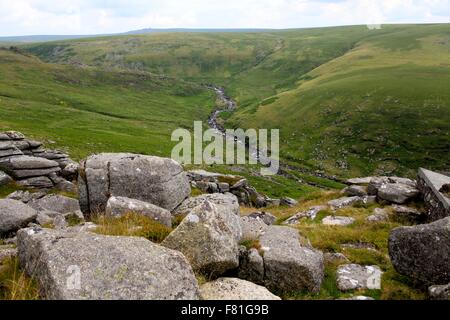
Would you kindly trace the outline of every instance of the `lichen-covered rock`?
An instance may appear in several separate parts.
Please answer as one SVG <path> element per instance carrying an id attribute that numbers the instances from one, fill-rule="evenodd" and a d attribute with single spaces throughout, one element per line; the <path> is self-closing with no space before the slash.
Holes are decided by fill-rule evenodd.
<path id="1" fill-rule="evenodd" d="M 6 199 L 0 199 L 0 235 L 9 233 L 14 232 L 21 228 L 26 226 L 29 223 L 35 220 L 37 216 L 37 211 L 25 204 L 21 202 L 16 200 Z"/>
<path id="2" fill-rule="evenodd" d="M 375 208 L 373 214 L 369 216 L 368 216 L 366 220 L 371 223 L 375 223 L 387 221 L 389 220 L 389 214 L 387 210 L 385 209 L 379 208 Z"/>
<path id="3" fill-rule="evenodd" d="M 254 218 L 247 216 L 243 216 L 245 217 L 241 217 L 242 236 L 241 240 L 243 241 L 250 240 L 257 240 L 265 231 L 268 227 L 260 218 Z"/>
<path id="4" fill-rule="evenodd" d="M 0 165 L 2 169 L 13 177 L 13 178 L 20 179 L 50 175 L 48 174 L 61 171 L 60 170 L 58 163 L 54 161 L 43 158 L 28 156 L 22 155 L 24 156 L 11 157 L 8 161 L 4 162 Z"/>
<path id="5" fill-rule="evenodd" d="M 170 233 L 161 244 L 167 247 L 182 252 L 190 262 L 194 270 L 211 277 L 217 277 L 229 270 L 237 268 L 239 263 L 239 244 L 242 234 L 240 222 L 240 217 L 235 213 L 233 209 L 227 206 L 217 205 L 208 201 L 204 201 L 187 215 L 176 229 Z"/>
<path id="6" fill-rule="evenodd" d="M 329 201 L 328 204 L 333 210 L 341 209 L 342 208 L 353 205 L 354 204 L 362 201 L 361 197 L 355 196 L 353 197 L 346 197 L 333 200 Z"/>
<path id="7" fill-rule="evenodd" d="M 74 232 L 35 228 L 29 228 L 18 231 L 18 250 L 20 262 L 28 274 L 39 282 L 44 298 L 54 300 L 152 300 L 199 299 L 199 294 L 197 281 L 185 257 L 179 252 L 162 247 L 143 238 L 133 237 L 120 237 L 106 236 L 84 232 Z"/>
<path id="8" fill-rule="evenodd" d="M 393 203 L 399 204 L 403 204 L 416 198 L 419 194 L 419 190 L 415 187 L 408 184 L 398 183 L 385 183 L 380 186 L 378 190 L 377 195 L 380 199 Z"/>
<path id="9" fill-rule="evenodd" d="M 41 176 L 43 177 L 33 177 L 17 181 L 17 184 L 24 187 L 28 188 L 45 189 L 50 189 L 54 186 L 53 185 L 52 181 L 47 177 L 45 176 Z"/>
<path id="10" fill-rule="evenodd" d="M 393 265 L 397 271 L 427 285 L 442 285 L 450 282 L 450 217 L 428 224 L 419 225 L 411 227 L 402 227 L 392 230 L 389 237 L 389 254 Z"/>
<path id="11" fill-rule="evenodd" d="M 264 253 L 263 256 L 265 272 L 265 285 L 271 290 L 284 292 L 305 291 L 315 292 L 319 291 L 323 277 L 324 261 L 322 252 L 312 249 L 305 239 L 301 239 L 297 230 L 289 227 L 277 226 L 270 226 L 260 239 L 261 249 Z"/>
<path id="12" fill-rule="evenodd" d="M 263 211 L 261 212 L 255 212 L 250 214 L 249 217 L 255 218 L 259 218 L 267 225 L 274 225 L 277 219 L 274 215 L 269 212 L 265 212 Z"/>
<path id="13" fill-rule="evenodd" d="M 393 204 L 392 207 L 394 214 L 394 215 L 397 220 L 406 220 L 410 222 L 416 223 L 425 221 L 426 219 L 426 215 L 425 213 L 421 212 L 415 208 L 406 206 L 398 205 Z"/>
<path id="14" fill-rule="evenodd" d="M 189 214 L 191 210 L 207 201 L 212 203 L 218 206 L 222 206 L 230 208 L 232 212 L 239 216 L 240 209 L 238 200 L 236 196 L 230 193 L 222 194 L 216 193 L 214 194 L 205 194 L 194 197 L 191 197 L 185 200 L 179 207 L 175 209 L 173 213 L 176 215 L 185 215 Z"/>
<path id="15" fill-rule="evenodd" d="M 120 217 L 129 213 L 134 213 L 142 215 L 151 218 L 156 221 L 171 228 L 172 224 L 172 217 L 171 213 L 167 210 L 159 207 L 150 203 L 124 197 L 113 197 L 108 200 L 106 208 L 106 215 L 116 217 Z"/>
<path id="16" fill-rule="evenodd" d="M 322 224 L 330 226 L 347 226 L 352 225 L 355 221 L 355 219 L 351 217 L 335 216 L 327 216 L 322 220 Z"/>
<path id="17" fill-rule="evenodd" d="M 35 199 L 28 202 L 28 205 L 39 211 L 49 211 L 61 213 L 61 214 L 72 213 L 80 211 L 80 208 L 78 200 L 61 195 L 51 194 L 38 199 Z"/>
<path id="18" fill-rule="evenodd" d="M 281 299 L 268 291 L 265 287 L 257 285 L 251 282 L 234 278 L 220 278 L 216 280 L 205 284 L 200 287 L 200 295 L 202 300 L 281 300 Z"/>
<path id="19" fill-rule="evenodd" d="M 339 266 L 337 272 L 337 285 L 340 291 L 345 291 L 361 289 L 381 289 L 381 277 L 383 272 L 381 270 L 378 266 L 363 266 L 355 264 L 348 264 Z"/>
<path id="20" fill-rule="evenodd" d="M 356 196 L 366 196 L 368 195 L 367 188 L 368 187 L 356 185 L 353 185 L 346 188 L 342 191 L 346 196 L 351 196 L 349 197 Z"/>
<path id="21" fill-rule="evenodd" d="M 177 207 L 190 193 L 190 185 L 186 175 L 181 165 L 171 159 L 150 156 L 131 154 L 109 154 L 105 153 L 91 156 L 81 163 L 79 177 L 80 203 L 83 212 L 87 214 L 97 211 L 104 212 L 109 196 L 120 196 L 151 203 L 170 211 Z"/>
<path id="22" fill-rule="evenodd" d="M 285 221 L 284 220 L 283 224 L 290 225 L 296 224 L 300 222 L 300 220 L 304 219 L 308 219 L 315 220 L 316 217 L 319 212 L 327 209 L 329 207 L 325 206 L 314 206 L 308 209 L 308 210 L 296 213 L 295 215 L 289 218 Z"/>

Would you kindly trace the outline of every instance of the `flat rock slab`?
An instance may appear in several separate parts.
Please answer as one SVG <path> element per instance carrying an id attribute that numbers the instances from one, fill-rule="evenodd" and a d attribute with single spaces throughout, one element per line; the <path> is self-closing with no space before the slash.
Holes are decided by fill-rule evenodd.
<path id="1" fill-rule="evenodd" d="M 362 198 L 358 196 L 353 196 L 355 197 L 346 197 L 333 200 L 329 201 L 328 204 L 333 210 L 335 210 L 350 206 L 358 202 L 362 202 Z"/>
<path id="2" fill-rule="evenodd" d="M 345 291 L 361 289 L 374 289 L 379 290 L 381 287 L 381 277 L 383 273 L 378 266 L 363 266 L 355 264 L 348 264 L 339 266 L 337 272 L 337 285 L 340 291 Z"/>
<path id="3" fill-rule="evenodd" d="M 200 287 L 201 300 L 235 300 L 233 301 L 242 300 L 281 300 L 281 298 L 273 294 L 264 287 L 260 286 L 248 281 L 234 278 L 220 278 L 214 281 L 206 283 Z"/>
<path id="4" fill-rule="evenodd" d="M 271 290 L 284 292 L 305 291 L 316 292 L 320 290 L 321 283 L 323 278 L 324 260 L 322 252 L 312 249 L 306 239 L 301 239 L 298 230 L 289 227 L 279 226 L 270 226 L 260 239 L 261 249 L 264 252 L 263 256 L 265 272 L 265 285 Z"/>
<path id="5" fill-rule="evenodd" d="M 428 224 L 419 225 L 411 227 L 402 227 L 392 230 L 389 237 L 389 254 L 393 265 L 398 272 L 424 284 L 431 285 L 442 285 L 450 283 L 450 217 Z"/>
<path id="6" fill-rule="evenodd" d="M 87 214 L 97 211 L 101 212 L 105 210 L 106 204 L 110 196 L 120 196 L 151 203 L 167 210 L 171 211 L 181 204 L 190 194 L 190 185 L 187 177 L 181 165 L 171 159 L 150 156 L 131 154 L 109 154 L 105 153 L 91 156 L 81 163 L 79 176 L 80 204 L 82 211 Z"/>
<path id="7" fill-rule="evenodd" d="M 79 212 L 80 208 L 78 200 L 64 196 L 60 195 L 52 194 L 53 195 L 48 195 L 41 198 L 29 201 L 28 205 L 39 211 L 48 211 L 57 212 L 63 214 Z"/>
<path id="8" fill-rule="evenodd" d="M 240 223 L 240 217 L 234 212 L 232 208 L 215 204 L 206 200 L 200 205 L 194 208 L 183 220 L 177 228 L 168 235 L 162 243 L 163 246 L 182 252 L 190 262 L 194 270 L 209 277 L 216 278 L 229 270 L 236 269 L 239 264 L 239 242 L 242 236 L 242 231 Z"/>
<path id="9" fill-rule="evenodd" d="M 187 260 L 181 253 L 162 247 L 143 238 L 103 236 L 85 232 L 72 232 L 35 228 L 29 228 L 18 231 L 18 250 L 20 262 L 28 274 L 36 279 L 40 284 L 44 297 L 51 300 L 190 300 L 199 298 L 199 293 L 197 281 Z"/>
<path id="10" fill-rule="evenodd" d="M 208 201 L 208 202 L 212 203 L 217 206 L 224 206 L 230 208 L 234 214 L 239 215 L 240 211 L 239 204 L 238 200 L 236 196 L 230 193 L 222 194 L 217 193 L 213 194 L 205 194 L 194 197 L 191 197 L 185 200 L 173 213 L 176 215 L 186 215 L 190 213 L 194 208 Z"/>
<path id="11" fill-rule="evenodd" d="M 106 211 L 106 215 L 116 217 L 120 217 L 125 215 L 129 213 L 133 213 L 148 217 L 168 227 L 172 227 L 172 217 L 171 212 L 167 210 L 159 207 L 150 203 L 124 197 L 112 197 L 107 201 Z"/>
<path id="12" fill-rule="evenodd" d="M 16 200 L 6 199 L 0 199 L 0 234 L 6 234 L 17 231 L 19 229 L 25 226 L 36 219 L 38 212 L 32 208 L 25 204 L 21 202 Z"/>
<path id="13" fill-rule="evenodd" d="M 322 220 L 322 224 L 324 225 L 333 226 L 347 226 L 352 225 L 355 221 L 355 219 L 351 217 L 335 216 L 327 216 Z"/>
<path id="14" fill-rule="evenodd" d="M 367 187 L 365 186 L 353 185 L 346 188 L 342 191 L 345 195 L 352 197 L 353 196 L 367 196 L 368 194 Z"/>

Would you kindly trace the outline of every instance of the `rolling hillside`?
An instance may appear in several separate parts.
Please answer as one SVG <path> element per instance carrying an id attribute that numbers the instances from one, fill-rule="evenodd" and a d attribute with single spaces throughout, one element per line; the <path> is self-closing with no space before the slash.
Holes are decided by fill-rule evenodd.
<path id="1" fill-rule="evenodd" d="M 205 33 L 133 35 L 82 39 L 27 45 L 22 48 L 48 62 L 81 66 L 91 66 L 116 72 L 126 71 L 130 74 L 148 72 L 196 83 L 211 83 L 224 86 L 226 90 L 238 103 L 238 110 L 233 114 L 223 114 L 228 127 L 241 127 L 280 128 L 282 139 L 282 157 L 292 165 L 311 170 L 321 170 L 341 176 L 352 176 L 362 174 L 413 174 L 419 165 L 449 171 L 450 125 L 450 25 L 397 25 L 384 27 L 380 30 L 369 30 L 364 26 L 278 31 L 254 33 Z M 205 103 L 211 108 L 211 101 Z"/>

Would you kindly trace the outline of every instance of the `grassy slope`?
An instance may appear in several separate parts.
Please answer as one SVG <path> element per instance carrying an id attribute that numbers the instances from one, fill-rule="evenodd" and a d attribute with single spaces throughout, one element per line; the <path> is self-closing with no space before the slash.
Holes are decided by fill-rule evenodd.
<path id="1" fill-rule="evenodd" d="M 19 130 L 32 137 L 52 140 L 57 143 L 49 147 L 70 147 L 71 156 L 78 159 L 94 152 L 107 151 L 126 151 L 168 156 L 174 143 L 170 142 L 170 133 L 178 127 L 192 127 L 194 120 L 207 118 L 213 107 L 213 94 L 195 85 L 142 73 L 140 74 L 123 71 L 108 72 L 93 68 L 81 68 L 43 63 L 35 58 L 0 49 L 0 130 Z"/>
<path id="2" fill-rule="evenodd" d="M 350 176 L 360 174 L 383 173 L 413 174 L 418 166 L 426 166 L 438 169 L 449 169 L 450 162 L 447 156 L 450 149 L 450 25 L 432 25 L 428 26 L 409 26 L 394 32 L 372 36 L 359 42 L 355 48 L 343 56 L 323 65 L 312 71 L 299 83 L 297 88 L 284 92 L 255 108 L 243 108 L 231 118 L 232 125 L 239 126 L 281 128 L 283 155 L 294 163 L 302 162 L 306 166 L 314 167 L 318 163 L 329 172 Z M 338 160 L 349 163 L 349 170 L 339 169 Z"/>
<path id="3" fill-rule="evenodd" d="M 343 176 L 377 173 L 413 174 L 419 165 L 439 169 L 449 169 L 450 163 L 443 155 L 449 150 L 449 34 L 450 25 L 385 26 L 382 30 L 371 31 L 364 27 L 347 27 L 295 30 L 265 33 L 181 34 L 164 34 L 110 37 L 47 43 L 26 46 L 27 50 L 50 62 L 79 63 L 116 69 L 143 70 L 198 82 L 210 82 L 226 86 L 229 94 L 238 101 L 239 111 L 233 115 L 225 114 L 229 126 L 281 128 L 282 140 L 282 157 L 292 163 L 313 169 L 321 169 Z M 349 170 L 343 170 L 341 164 L 348 164 Z"/>

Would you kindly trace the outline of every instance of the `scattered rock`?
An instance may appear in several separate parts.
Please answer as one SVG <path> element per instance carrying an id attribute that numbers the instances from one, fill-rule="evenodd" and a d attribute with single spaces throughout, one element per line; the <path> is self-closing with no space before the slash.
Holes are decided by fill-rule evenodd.
<path id="1" fill-rule="evenodd" d="M 217 205 L 205 200 L 202 204 L 192 210 L 183 220 L 178 227 L 167 236 L 162 245 L 182 252 L 190 262 L 194 270 L 211 277 L 217 277 L 229 270 L 237 268 L 239 263 L 239 248 L 238 244 L 242 236 L 242 232 L 240 222 L 240 218 L 231 207 L 221 205 Z"/>
<path id="2" fill-rule="evenodd" d="M 324 262 L 322 252 L 314 250 L 309 246 L 304 239 L 300 239 L 298 230 L 289 227 L 277 226 L 270 226 L 260 239 L 261 249 L 264 253 L 263 255 L 265 274 L 265 283 L 268 288 L 274 291 L 289 292 L 302 291 L 319 292 L 324 273 Z M 303 246 L 300 241 L 304 242 Z"/>
<path id="3" fill-rule="evenodd" d="M 314 220 L 319 212 L 327 209 L 329 207 L 325 206 L 313 206 L 307 210 L 302 212 L 297 213 L 293 216 L 284 221 L 283 224 L 290 225 L 296 224 L 300 222 L 300 220 L 305 218 L 309 219 Z"/>
<path id="4" fill-rule="evenodd" d="M 353 197 L 346 197 L 333 200 L 329 201 L 328 204 L 333 210 L 335 210 L 350 206 L 354 204 L 362 201 L 361 197 L 355 196 Z"/>
<path id="5" fill-rule="evenodd" d="M 8 234 L 14 232 L 27 225 L 31 222 L 35 220 L 37 216 L 37 212 L 32 208 L 19 201 L 15 200 L 7 199 L 0 199 L 0 235 Z"/>
<path id="6" fill-rule="evenodd" d="M 218 206 L 222 206 L 230 208 L 236 215 L 239 215 L 240 210 L 238 200 L 233 194 L 228 193 L 226 194 L 206 194 L 195 197 L 191 197 L 185 200 L 173 213 L 176 215 L 183 215 L 190 214 L 191 210 L 207 201 L 212 203 Z"/>
<path id="7" fill-rule="evenodd" d="M 446 285 L 443 285 L 431 286 L 428 290 L 429 295 L 431 300 L 450 300 L 450 283 Z"/>
<path id="8" fill-rule="evenodd" d="M 393 204 L 392 207 L 395 217 L 399 220 L 406 220 L 414 223 L 422 222 L 426 219 L 426 215 L 423 213 L 414 208 L 406 206 L 397 205 Z"/>
<path id="9" fill-rule="evenodd" d="M 241 217 L 242 236 L 241 241 L 250 240 L 256 240 L 267 230 L 268 226 L 268 225 L 263 222 L 262 219 L 258 218 L 259 217 L 254 218 L 247 216 Z"/>
<path id="10" fill-rule="evenodd" d="M 351 217 L 335 216 L 327 216 L 322 220 L 322 224 L 330 226 L 348 226 L 354 223 L 355 221 L 355 219 Z"/>
<path id="11" fill-rule="evenodd" d="M 285 197 L 284 197 L 280 199 L 280 205 L 285 206 L 293 207 L 298 204 L 298 201 L 295 200 L 291 198 Z"/>
<path id="12" fill-rule="evenodd" d="M 35 228 L 21 229 L 18 233 L 18 249 L 20 262 L 28 274 L 33 277 L 39 282 L 44 298 L 51 300 L 70 300 L 74 299 L 101 300 L 177 300 L 186 299 L 191 300 L 199 298 L 197 281 L 188 263 L 181 253 L 157 245 L 143 238 L 133 237 L 120 237 L 106 236 L 82 232 L 72 232 Z"/>
<path id="13" fill-rule="evenodd" d="M 349 262 L 349 260 L 344 254 L 340 253 L 324 253 L 324 261 L 327 262 L 331 262 L 342 261 Z"/>
<path id="14" fill-rule="evenodd" d="M 281 300 L 279 297 L 272 294 L 266 288 L 244 280 L 233 278 L 220 278 L 214 281 L 206 283 L 200 287 L 200 295 L 202 300 Z"/>
<path id="15" fill-rule="evenodd" d="M 249 217 L 254 218 L 259 218 L 267 225 L 274 225 L 277 219 L 274 215 L 269 212 L 264 212 L 264 211 L 262 212 L 255 212 L 249 215 Z"/>
<path id="16" fill-rule="evenodd" d="M 361 289 L 381 289 L 381 277 L 383 272 L 381 270 L 378 266 L 363 266 L 355 264 L 348 264 L 339 266 L 337 272 L 337 285 L 340 291 L 345 291 Z"/>
<path id="17" fill-rule="evenodd" d="M 181 166 L 171 159 L 132 154 L 112 154 L 104 153 L 88 157 L 81 165 L 79 177 L 80 206 L 85 215 L 97 211 L 104 211 L 108 200 L 110 196 L 121 196 L 151 203 L 170 211 L 177 207 L 190 193 L 190 186 L 186 174 Z"/>
<path id="18" fill-rule="evenodd" d="M 367 218 L 366 220 L 371 223 L 374 223 L 388 221 L 389 219 L 389 214 L 387 210 L 385 209 L 379 208 L 375 208 L 374 211 L 374 213 L 368 217 Z"/>
<path id="19" fill-rule="evenodd" d="M 361 197 L 366 196 L 368 195 L 367 188 L 368 187 L 356 185 L 352 185 L 344 189 L 343 192 L 345 195 L 351 197 L 356 196 Z"/>
<path id="20" fill-rule="evenodd" d="M 238 277 L 252 282 L 257 284 L 264 285 L 264 261 L 262 257 L 259 253 L 257 249 L 251 248 L 247 250 L 245 247 L 241 246 L 239 250 L 239 262 Z"/>
<path id="21" fill-rule="evenodd" d="M 392 230 L 389 237 L 389 254 L 393 265 L 398 272 L 411 278 L 428 285 L 442 285 L 450 282 L 450 217 L 429 224 L 419 225 L 411 227 L 402 227 Z"/>
<path id="22" fill-rule="evenodd" d="M 388 183 L 386 184 L 382 184 L 378 190 L 377 195 L 380 199 L 393 203 L 399 204 L 403 204 L 412 200 L 419 195 L 419 190 L 415 187 L 413 187 L 407 184 L 399 183 Z"/>
<path id="23" fill-rule="evenodd" d="M 367 301 L 371 301 L 375 300 L 374 298 L 365 296 L 353 296 L 353 297 L 338 299 L 336 300 L 347 300 L 351 301 L 349 300 Z"/>
<path id="24" fill-rule="evenodd" d="M 134 213 L 149 217 L 158 222 L 168 227 L 172 227 L 172 217 L 171 213 L 167 210 L 159 207 L 150 203 L 124 197 L 116 197 L 112 196 L 108 201 L 106 207 L 106 215 L 117 217 L 120 217 L 129 213 Z"/>

